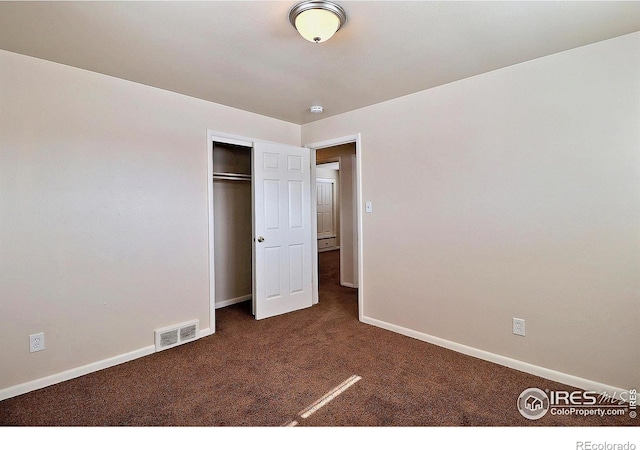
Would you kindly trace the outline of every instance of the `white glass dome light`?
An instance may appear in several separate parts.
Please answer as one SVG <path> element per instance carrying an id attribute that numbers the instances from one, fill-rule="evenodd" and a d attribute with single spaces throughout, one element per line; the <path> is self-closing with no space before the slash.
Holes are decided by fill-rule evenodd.
<path id="1" fill-rule="evenodd" d="M 343 26 L 346 21 L 346 14 L 340 6 L 327 1 L 305 1 L 294 6 L 290 12 L 289 19 L 292 24 L 303 38 L 311 42 L 318 43 L 323 42 L 329 39 Z"/>

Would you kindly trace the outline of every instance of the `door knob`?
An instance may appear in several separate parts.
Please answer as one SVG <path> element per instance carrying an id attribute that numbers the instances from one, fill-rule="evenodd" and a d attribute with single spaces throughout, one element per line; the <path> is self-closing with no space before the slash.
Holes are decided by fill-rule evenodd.
<path id="1" fill-rule="evenodd" d="M 259 241 L 257 242 L 262 242 L 264 241 L 264 237 L 263 236 L 259 236 L 257 240 Z"/>

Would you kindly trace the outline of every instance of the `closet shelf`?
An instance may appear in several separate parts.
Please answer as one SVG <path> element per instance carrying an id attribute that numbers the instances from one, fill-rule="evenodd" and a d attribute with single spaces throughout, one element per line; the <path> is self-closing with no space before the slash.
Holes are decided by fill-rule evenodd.
<path id="1" fill-rule="evenodd" d="M 251 181 L 251 175 L 249 174 L 234 173 L 220 172 L 213 172 L 213 178 L 216 179 L 224 180 L 247 181 Z"/>

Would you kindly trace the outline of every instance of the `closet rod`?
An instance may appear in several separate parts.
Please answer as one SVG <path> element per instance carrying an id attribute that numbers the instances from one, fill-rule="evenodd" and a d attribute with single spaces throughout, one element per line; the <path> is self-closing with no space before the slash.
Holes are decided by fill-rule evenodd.
<path id="1" fill-rule="evenodd" d="M 251 179 L 251 175 L 246 174 L 232 173 L 224 173 L 214 172 L 213 174 L 213 178 L 216 179 L 232 180 L 241 181 L 250 181 Z"/>

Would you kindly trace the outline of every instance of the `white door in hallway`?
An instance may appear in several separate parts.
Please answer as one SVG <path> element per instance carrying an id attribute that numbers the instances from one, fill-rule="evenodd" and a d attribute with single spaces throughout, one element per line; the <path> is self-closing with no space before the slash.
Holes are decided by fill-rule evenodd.
<path id="1" fill-rule="evenodd" d="M 324 180 L 317 180 L 317 235 L 318 239 L 335 236 L 334 223 L 335 218 L 334 211 L 334 184 L 332 181 Z"/>
<path id="2" fill-rule="evenodd" d="M 312 306 L 311 202 L 310 149 L 271 143 L 254 142 L 252 169 L 253 176 L 254 246 L 254 306 L 256 319 L 262 319 Z"/>

